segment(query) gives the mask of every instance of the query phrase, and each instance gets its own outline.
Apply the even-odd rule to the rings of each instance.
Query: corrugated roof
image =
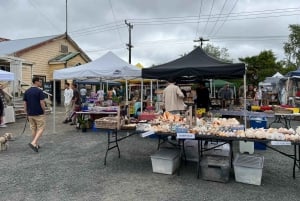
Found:
[[[71,59],[81,53],[78,52],[68,52],[70,53],[62,54],[50,60],[49,63],[54,62],[63,62],[67,61]]]
[[[51,36],[40,37],[34,38],[20,39],[14,40],[4,41],[0,43],[0,55],[10,55],[14,53],[22,50],[33,46],[49,40],[57,37],[61,35],[53,35]]]

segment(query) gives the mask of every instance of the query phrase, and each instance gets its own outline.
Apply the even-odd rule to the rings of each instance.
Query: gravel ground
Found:
[[[296,172],[296,179],[292,178],[293,161],[290,159],[270,150],[255,152],[263,155],[265,159],[261,186],[239,183],[235,181],[233,171],[231,171],[230,181],[226,183],[219,183],[197,179],[196,169],[196,163],[189,162],[181,167],[180,175],[168,175],[153,173],[151,163],[150,155],[156,152],[157,139],[143,138],[137,135],[126,139],[120,142],[121,158],[118,158],[117,150],[111,150],[108,155],[106,167],[104,164],[104,157],[107,144],[107,137],[105,133],[91,131],[84,133],[69,125],[62,124],[63,117],[62,108],[58,107],[56,117],[57,133],[52,133],[52,125],[53,119],[52,115],[48,116],[47,129],[41,140],[41,148],[38,154],[34,152],[27,146],[30,139],[30,131],[27,127],[24,134],[20,135],[24,127],[25,119],[17,119],[17,123],[9,124],[7,128],[0,128],[0,135],[10,131],[17,140],[10,141],[8,150],[0,152],[0,201],[27,201],[31,200],[50,201],[91,201],[95,200],[112,201],[116,200],[133,201],[145,200],[174,201],[181,200],[248,201],[252,200],[271,201],[298,201],[300,196],[300,176],[298,168]],[[289,146],[283,146],[279,149],[292,153],[293,148]],[[237,150],[236,142],[234,146],[235,154]],[[292,122],[296,125],[300,122]]]

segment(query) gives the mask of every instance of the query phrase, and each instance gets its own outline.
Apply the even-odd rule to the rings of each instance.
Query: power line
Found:
[[[298,13],[290,14],[273,15],[269,16],[250,17],[240,18],[233,18],[225,20],[226,19],[222,19],[219,21],[236,21],[241,20],[258,19],[265,18],[280,17],[291,16],[300,15],[299,11]],[[197,21],[195,20],[188,20],[190,21],[184,20],[180,20],[182,21],[169,21],[165,22],[149,23],[135,23],[135,25],[158,25],[175,24],[182,24],[197,23]],[[215,22],[215,19],[214,21],[210,20],[210,22]],[[204,20],[203,17],[202,20]],[[238,17],[240,17],[239,15]]]
[[[212,4],[209,15],[206,22],[203,32],[204,33],[205,33],[207,26],[211,16],[212,11],[214,6],[214,1],[216,0],[213,0]]]
[[[213,33],[214,30],[217,24],[218,23],[223,11],[228,0],[225,0],[220,12],[217,19],[214,24],[211,30],[208,35],[208,38],[212,32]]]
[[[201,0],[200,1],[200,5],[198,17],[197,26],[196,30],[196,34],[195,38],[198,37],[199,26],[200,22],[199,24],[200,21],[200,17],[201,15],[202,5],[203,1]]]
[[[238,1],[239,0],[236,0],[233,6],[230,11],[227,15],[225,19],[221,25],[220,27],[219,25],[219,27],[215,33],[214,35],[216,35],[224,25],[225,23],[228,19],[228,18],[236,6],[236,5]]]
[[[245,12],[231,13],[231,16],[237,16],[241,15],[245,16],[251,15],[255,15],[256,12],[258,14],[256,15],[267,14],[273,14],[278,12],[280,13],[285,12],[283,13],[288,12],[299,11],[300,7],[295,7],[297,8],[289,8],[277,9],[269,10],[253,11]],[[198,16],[184,16],[182,17],[168,17],[150,18],[143,18],[139,19],[135,18],[128,19],[135,23],[139,23],[139,21],[144,22],[146,22],[150,20],[150,22],[154,20],[154,22],[161,21],[168,21],[174,19],[181,20],[179,19],[183,20],[187,18],[198,19]],[[220,14],[216,14],[211,16],[214,18],[217,18],[219,15]],[[229,14],[224,14],[220,16],[223,17],[225,17]],[[207,17],[210,15],[203,15]]]
[[[75,33],[73,34],[77,37],[85,36],[93,34],[98,33],[109,31],[110,31],[123,28],[127,27],[124,25],[120,25],[122,26],[113,26],[106,28],[99,29],[90,31],[83,31],[79,33]],[[73,33],[72,31],[71,33]]]
[[[209,21],[212,22],[223,21],[223,24],[225,19],[219,19],[223,17],[227,17],[226,21],[240,20],[253,19],[289,16],[300,15],[300,8],[289,8],[269,10],[257,11],[246,12],[240,13],[231,13],[223,14],[219,13],[218,15],[214,15],[210,18],[217,20]],[[187,16],[183,17],[177,17],[159,18],[139,19],[135,19],[135,25],[141,25],[139,26],[148,25],[155,25],[176,24],[181,24],[196,23],[199,25],[200,22],[205,22],[207,18],[203,17],[199,20],[199,16]],[[80,29],[71,31],[72,35],[75,35],[79,37],[88,35],[101,32],[109,31],[126,27],[121,20],[114,22],[96,26],[91,27],[87,27]],[[223,25],[217,28],[219,29],[212,35],[216,35],[220,29]],[[258,15],[273,14],[270,16],[260,16]],[[275,14],[279,14],[284,12],[284,15],[273,15]],[[251,17],[239,18],[245,16],[249,16]],[[288,12],[297,12],[290,14]],[[230,10],[232,11],[234,7]]]
[[[41,13],[41,9],[39,9],[37,4],[32,0],[29,0],[30,5],[46,20],[50,25],[51,23],[51,25],[54,29],[59,30],[59,28],[53,23],[52,22],[47,16],[48,15],[45,15],[42,11]]]
[[[108,0],[110,5],[111,10],[113,15],[114,20],[116,23],[116,19],[115,15],[111,1],[112,0]],[[123,43],[119,29],[116,29],[118,33],[119,38],[121,43],[123,44]]]
[[[262,35],[260,36],[225,36],[212,38],[211,41],[217,42],[220,41],[225,42],[234,41],[238,41],[242,40],[246,42],[252,41],[263,40],[269,40],[274,41],[279,40],[283,40],[288,38],[288,35]],[[174,39],[171,39],[167,40],[157,40],[145,41],[135,42],[135,48],[148,47],[161,46],[166,45],[170,46],[171,45],[185,45],[187,44],[192,45],[191,39],[183,40]],[[86,50],[86,52],[98,52],[112,50],[122,49],[123,48],[112,47],[111,48],[103,49],[104,48],[93,50]]]

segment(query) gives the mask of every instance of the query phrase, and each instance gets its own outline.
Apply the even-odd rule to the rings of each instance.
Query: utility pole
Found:
[[[202,49],[203,43],[204,42],[209,41],[209,39],[203,39],[201,36],[198,40],[194,40],[194,42],[200,42],[200,46]]]
[[[66,23],[65,21],[66,25],[66,33],[65,31],[66,38],[67,40],[68,34],[68,0],[66,0],[66,12],[65,10],[66,13],[66,17],[65,15]]]
[[[133,25],[132,24],[127,22],[127,20],[125,20],[125,24],[128,26],[129,36],[129,43],[126,44],[127,48],[129,51],[129,64],[131,64],[131,48],[133,48],[133,45],[131,43],[131,30],[133,29]]]

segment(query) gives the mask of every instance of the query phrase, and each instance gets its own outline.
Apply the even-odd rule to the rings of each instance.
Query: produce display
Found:
[[[276,140],[284,141],[284,140],[293,142],[300,141],[300,126],[295,130],[292,128],[289,129],[285,128],[271,128],[267,129],[261,128],[249,128],[245,129],[243,125],[235,118],[216,118],[212,117],[196,118],[192,127],[189,126],[186,122],[186,118],[179,115],[176,115],[166,112],[165,113],[147,124],[147,126],[143,125],[145,130],[151,130],[155,132],[162,133],[175,133],[179,131],[182,132],[192,133],[196,135],[210,135],[224,137],[230,137],[243,138]]]

